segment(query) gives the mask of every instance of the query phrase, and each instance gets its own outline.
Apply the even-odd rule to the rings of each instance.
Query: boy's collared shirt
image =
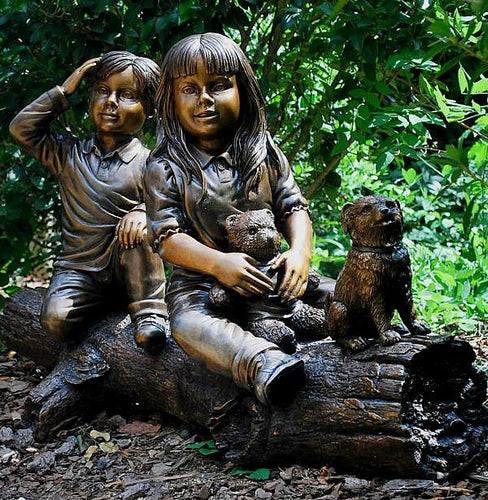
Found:
[[[69,102],[59,89],[55,88],[43,94],[19,113],[11,125],[16,140],[28,154],[36,158],[58,178],[63,209],[62,218],[63,248],[61,255],[56,260],[57,267],[90,271],[100,271],[109,265],[116,239],[115,228],[122,217],[134,210],[145,210],[142,192],[142,173],[149,152],[135,136],[116,150],[104,154],[98,146],[94,137],[83,140],[49,131],[50,124],[59,114],[69,108]]]

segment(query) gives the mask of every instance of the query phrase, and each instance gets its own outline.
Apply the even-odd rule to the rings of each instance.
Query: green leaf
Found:
[[[484,78],[474,83],[471,89],[471,94],[482,94],[488,92],[488,78]]]
[[[250,478],[258,480],[268,480],[270,476],[271,472],[270,469],[264,468],[258,468],[249,475]]]
[[[258,480],[265,480],[269,479],[272,470],[265,468],[260,468],[252,470],[248,470],[244,469],[235,468],[231,471],[230,475],[235,475],[239,476],[248,475],[250,478]]]
[[[330,156],[334,156],[340,153],[341,153],[347,148],[348,142],[347,138],[345,134],[340,133],[339,135],[338,133],[338,139],[334,147],[330,153]]]
[[[460,90],[463,94],[467,92],[469,86],[467,77],[469,76],[464,69],[462,65],[459,65],[458,74],[458,79]]]
[[[77,442],[80,452],[84,452],[87,448],[88,447],[84,440],[82,435],[77,435]]]
[[[440,90],[438,86],[437,85],[434,89],[434,96],[437,104],[440,110],[444,115],[444,116],[448,117],[450,113],[446,103],[446,99],[445,97]]]
[[[187,444],[185,447],[188,449],[199,449],[205,446],[205,442],[196,442],[198,443]]]
[[[330,20],[332,20],[336,17],[337,17],[340,12],[345,8],[349,1],[350,0],[337,0],[334,4],[334,6],[330,16]]]
[[[378,158],[377,161],[377,165],[378,169],[382,169],[386,167],[391,164],[391,163],[394,159],[394,156],[392,152],[388,151],[385,151],[387,152],[381,154]]]
[[[217,449],[201,448],[197,451],[199,451],[199,453],[205,456],[217,453],[220,451]]]
[[[191,449],[195,449],[199,451],[202,455],[210,455],[216,453],[220,452],[219,451],[216,446],[215,440],[207,440],[209,441],[204,441],[186,445],[186,448]]]
[[[411,185],[416,182],[417,178],[417,173],[414,168],[407,169],[409,170],[402,169],[402,174],[404,178],[408,185]]]

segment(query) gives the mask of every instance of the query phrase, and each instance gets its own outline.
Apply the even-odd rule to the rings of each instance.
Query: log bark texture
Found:
[[[9,300],[0,319],[0,338],[12,349],[53,370],[29,395],[26,411],[37,427],[38,438],[45,439],[68,419],[94,404],[99,404],[114,395],[172,415],[208,429],[223,452],[237,463],[254,465],[296,463],[320,465],[329,464],[346,471],[389,476],[445,478],[462,472],[485,453],[488,433],[488,416],[484,403],[486,396],[486,378],[473,364],[476,356],[468,343],[452,338],[414,338],[389,347],[373,346],[360,353],[345,356],[335,342],[319,341],[299,345],[298,352],[306,365],[306,385],[286,408],[268,408],[258,403],[251,394],[240,390],[229,380],[206,370],[204,366],[188,357],[170,338],[163,353],[151,356],[135,346],[131,323],[122,312],[108,314],[87,331],[83,341],[75,347],[64,348],[44,335],[38,320],[43,292],[36,290],[22,290]]]

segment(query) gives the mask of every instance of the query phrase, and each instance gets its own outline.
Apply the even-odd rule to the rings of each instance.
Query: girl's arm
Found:
[[[202,244],[188,234],[182,233],[177,233],[163,239],[160,245],[160,254],[164,259],[177,266],[212,276],[225,286],[246,297],[269,293],[273,291],[273,284],[271,279],[254,267],[257,263],[254,259],[244,253],[225,253]]]
[[[299,298],[304,294],[307,286],[309,270],[309,265],[312,254],[312,237],[313,233],[311,221],[307,211],[303,210],[299,210],[294,212],[285,219],[284,227],[285,237],[290,246],[289,250],[280,255],[273,267],[276,268],[283,266],[285,267],[285,272],[278,292],[284,302]]]

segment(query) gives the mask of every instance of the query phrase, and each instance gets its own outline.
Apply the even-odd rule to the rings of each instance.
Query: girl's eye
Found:
[[[191,95],[195,93],[194,88],[192,87],[183,87],[181,91],[183,94],[187,95]]]
[[[223,83],[217,83],[217,84],[213,86],[213,90],[217,92],[225,91],[224,90],[228,87]]]
[[[135,96],[133,92],[129,91],[124,91],[121,93],[121,97],[125,99],[129,99],[131,100],[135,99]]]

